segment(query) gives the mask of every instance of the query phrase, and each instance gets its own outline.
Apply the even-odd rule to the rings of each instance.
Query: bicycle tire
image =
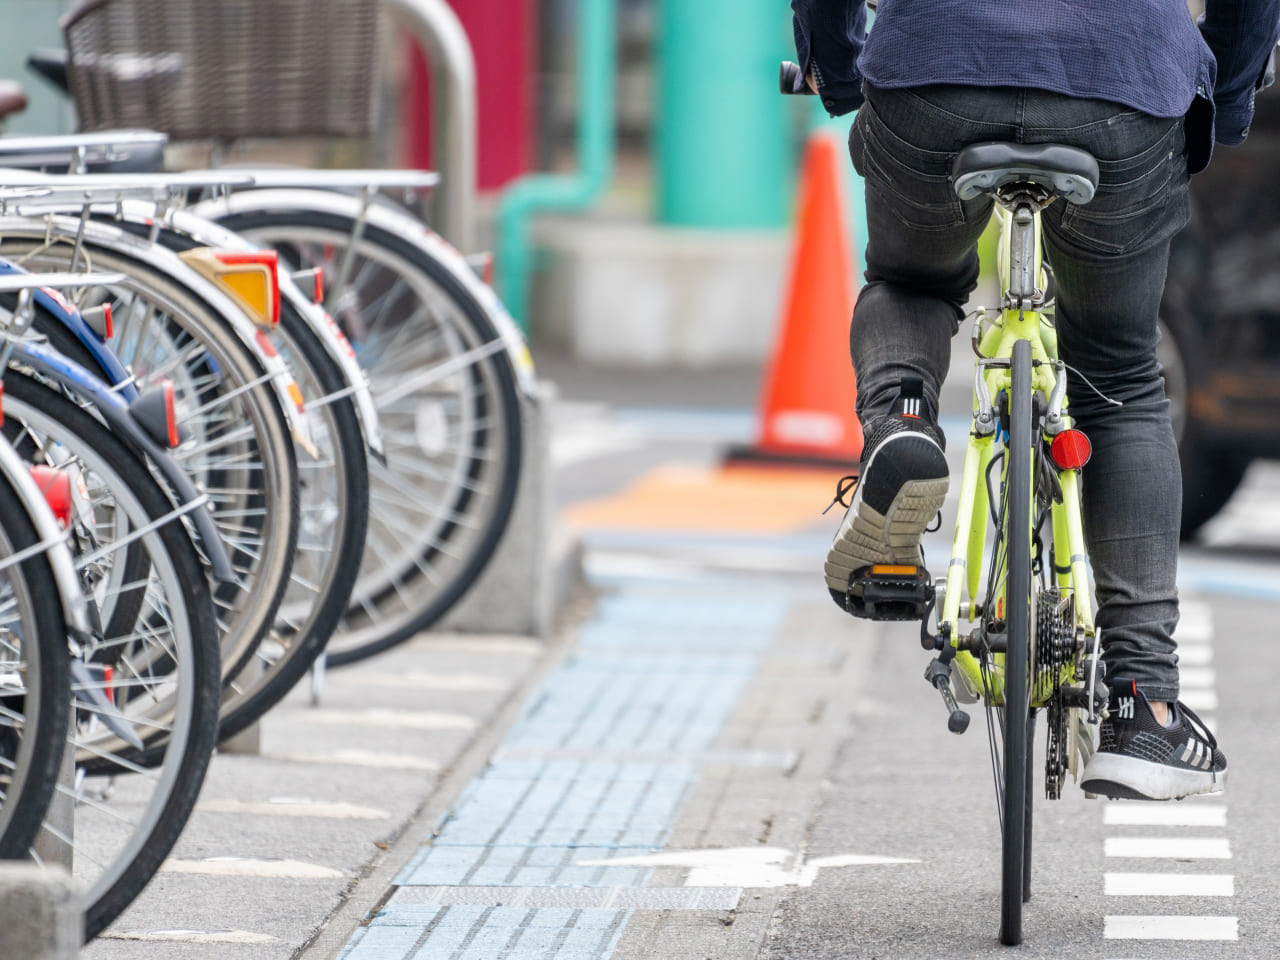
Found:
[[[1022,943],[1022,915],[1028,829],[1031,818],[1028,789],[1030,707],[1029,703],[1032,587],[1032,494],[1034,458],[1032,424],[1032,361],[1030,341],[1018,340],[1012,351],[1008,450],[1009,459],[1004,488],[1006,533],[1007,578],[1005,586],[1007,637],[1004,671],[1004,801],[1002,850],[1000,942],[1008,946]]]
[[[510,518],[520,474],[523,438],[515,372],[504,350],[470,367],[472,385],[485,384],[494,396],[475,392],[470,413],[474,426],[468,441],[477,447],[458,468],[458,480],[443,498],[426,542],[411,546],[403,562],[388,564],[383,555],[393,556],[408,530],[395,530],[377,518],[378,502],[398,493],[404,476],[396,473],[401,458],[414,456],[413,443],[397,443],[397,423],[405,421],[405,410],[385,408],[377,396],[381,383],[379,364],[367,365],[387,444],[387,467],[371,465],[371,515],[369,538],[353,598],[339,631],[330,639],[326,655],[331,666],[352,663],[389,648],[437,622],[460,599],[492,557]],[[470,347],[500,339],[484,306],[448,266],[422,247],[374,224],[365,224],[357,249],[356,272],[373,263],[422,288],[416,295],[434,297],[437,305],[450,304],[454,333]],[[225,227],[280,251],[282,259],[300,267],[323,265],[304,253],[305,244],[327,250],[330,261],[339,261],[355,224],[351,218],[322,210],[282,209],[211,216]],[[336,318],[359,355],[369,341],[339,312]],[[448,562],[466,528],[473,527],[463,560],[441,572],[437,564]],[[484,481],[494,488],[485,498],[477,495]],[[402,333],[408,321],[392,317]],[[418,322],[422,311],[417,309],[409,319]],[[427,339],[431,326],[415,339]],[[361,356],[362,364],[368,364],[368,351]]]
[[[69,718],[70,680],[66,625],[56,580],[44,553],[38,552],[4,571],[3,604],[5,621],[16,618],[20,636],[11,641],[7,627],[0,641],[0,670],[21,679],[11,686],[21,693],[11,700],[7,693],[11,683],[0,684],[4,722],[0,754],[0,860],[23,857],[41,828],[45,812],[54,794],[62,762]],[[11,556],[38,543],[39,535],[21,500],[7,478],[0,474],[0,556]]]
[[[297,462],[288,422],[273,390],[263,382],[241,394],[236,386],[263,379],[266,370],[255,353],[202,302],[199,292],[135,257],[99,243],[86,241],[83,248],[95,268],[124,273],[129,278],[121,287],[128,295],[160,302],[176,331],[202,346],[205,366],[217,372],[220,383],[211,383],[211,377],[193,378],[200,386],[195,405],[207,405],[223,394],[236,397],[230,401],[252,430],[245,442],[258,458],[253,474],[262,478],[244,486],[247,496],[239,502],[219,501],[229,519],[219,523],[220,506],[214,506],[215,523],[225,531],[226,546],[239,575],[236,582],[212,585],[223,641],[223,679],[242,671],[273,624],[286,589],[300,523]],[[71,251],[64,245],[44,250],[43,239],[10,230],[0,243],[0,251],[22,262],[64,270]],[[36,327],[56,349],[95,372],[106,375],[99,364],[67,328],[36,313]],[[250,514],[261,514],[264,542],[246,553],[239,544]],[[133,310],[116,309],[114,348],[127,347]],[[223,473],[211,468],[200,480],[208,490],[218,491]],[[247,469],[243,456],[228,456],[229,471]],[[183,383],[179,377],[176,383],[181,420]],[[225,382],[226,393],[217,393]]]
[[[95,937],[137,897],[174,846],[195,805],[214,748],[220,680],[218,636],[212,600],[197,553],[181,520],[169,516],[174,508],[144,462],[115,435],[85,410],[39,381],[12,370],[5,373],[6,416],[69,447],[76,458],[88,461],[90,470],[106,482],[133,521],[159,525],[144,537],[151,564],[169,588],[164,595],[164,609],[187,626],[170,637],[168,646],[181,660],[165,665],[180,672],[173,696],[172,735],[146,735],[141,752],[109,736],[91,740],[84,729],[68,731],[77,754],[77,769],[87,775],[76,780],[77,834],[85,833],[81,818],[93,816],[101,802],[81,802],[95,777],[125,775],[133,766],[154,767],[157,790],[146,799],[136,822],[108,863],[98,847],[74,874],[86,887],[83,892],[85,942]],[[86,880],[84,869],[102,866],[100,875]],[[114,825],[129,819],[119,811],[111,818]]]
[[[236,734],[258,719],[288,693],[323,651],[346,610],[364,549],[370,497],[369,472],[363,436],[354,401],[347,395],[312,407],[314,441],[334,462],[312,463],[304,453],[297,454],[300,482],[299,557],[323,550],[325,559],[314,582],[295,563],[275,627],[267,638],[283,651],[274,657],[260,645],[253,655],[265,665],[261,675],[244,680],[245,670],[232,677],[224,690],[219,729],[220,740]],[[288,302],[283,302],[278,333],[285,342],[280,352],[284,355],[306,397],[329,398],[348,387],[346,379],[304,318]],[[324,518],[314,514],[336,510],[335,532],[330,542],[310,543],[310,529]],[[308,498],[326,478],[329,473],[337,484],[335,501],[317,504]],[[301,617],[289,622],[296,608],[303,608]]]

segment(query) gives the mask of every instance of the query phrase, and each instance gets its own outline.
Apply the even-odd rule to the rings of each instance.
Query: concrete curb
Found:
[[[73,891],[69,874],[57,867],[37,867],[32,863],[0,863],[0,952],[0,957],[27,960],[76,960],[81,942],[81,921],[78,898]]]

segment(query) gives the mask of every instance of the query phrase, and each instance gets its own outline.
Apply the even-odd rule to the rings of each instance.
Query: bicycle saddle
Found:
[[[1092,155],[1079,148],[1057,144],[1021,144],[1009,142],[987,142],[973,144],[961,150],[952,165],[952,177],[955,191],[962,201],[971,199],[983,193],[991,193],[1010,183],[1032,182],[1075,204],[1086,204],[1093,198],[1099,179],[1098,163]]]

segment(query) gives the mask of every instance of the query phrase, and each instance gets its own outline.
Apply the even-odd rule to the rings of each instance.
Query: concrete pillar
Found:
[[[76,960],[82,938],[82,925],[79,900],[68,873],[58,867],[42,867],[20,862],[0,862],[0,957],[27,960]]]
[[[658,111],[656,127],[657,220],[668,225],[713,228],[767,228],[784,226],[790,218],[793,189],[793,161],[788,106],[777,87],[778,61],[794,55],[789,39],[790,7],[773,0],[658,0],[657,58],[658,80]]]

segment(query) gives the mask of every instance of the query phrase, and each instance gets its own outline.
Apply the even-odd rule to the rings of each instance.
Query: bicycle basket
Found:
[[[168,133],[174,140],[317,136],[366,137],[371,135],[379,0],[89,0],[63,17],[70,85],[82,131],[143,126]]]

